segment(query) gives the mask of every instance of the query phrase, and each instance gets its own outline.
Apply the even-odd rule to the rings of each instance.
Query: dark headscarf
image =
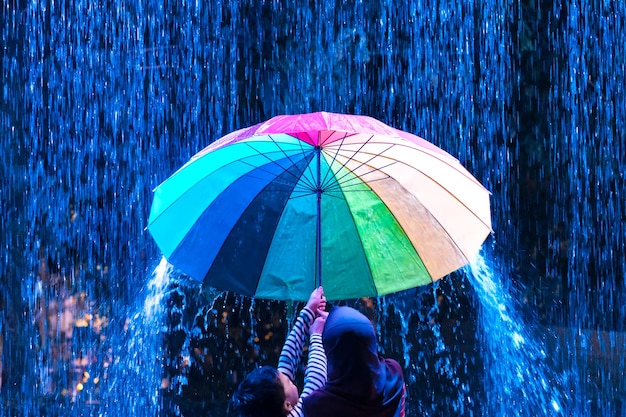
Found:
[[[331,417],[335,416],[348,417],[352,416],[365,417],[402,417],[404,407],[404,380],[401,367],[395,360],[381,358],[378,354],[375,329],[369,319],[355,309],[348,307],[334,307],[327,318],[323,333],[323,343],[328,362],[328,376],[326,386],[314,392],[303,400],[305,417]]]

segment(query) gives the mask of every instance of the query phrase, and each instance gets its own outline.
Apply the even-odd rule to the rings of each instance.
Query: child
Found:
[[[278,368],[267,366],[256,369],[246,376],[233,395],[230,406],[235,415],[241,417],[303,417],[302,406],[302,399],[315,390],[323,386],[326,380],[326,359],[322,344],[322,333],[327,314],[324,310],[326,306],[326,300],[323,293],[323,288],[319,287],[312,292],[306,305],[301,311],[281,351]],[[297,368],[299,364],[307,336],[309,336],[309,350],[308,361],[305,373],[302,394],[298,394],[298,389],[293,382]]]

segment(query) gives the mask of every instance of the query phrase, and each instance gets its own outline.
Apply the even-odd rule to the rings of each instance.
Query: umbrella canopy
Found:
[[[430,283],[469,263],[491,231],[489,192],[451,155],[421,138],[389,126],[371,117],[318,112],[309,114],[277,116],[265,122],[233,132],[206,147],[155,189],[147,228],[167,260],[180,270],[212,287],[254,297],[284,300],[306,300],[315,286],[323,284],[327,299],[333,300],[382,295]]]

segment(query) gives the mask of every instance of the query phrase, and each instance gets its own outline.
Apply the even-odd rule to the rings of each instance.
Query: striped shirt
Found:
[[[288,417],[303,417],[302,404],[302,399],[314,391],[324,386],[327,378],[327,366],[326,357],[323,346],[321,334],[309,334],[309,328],[315,319],[315,313],[306,307],[301,310],[294,326],[290,332],[284,345],[279,358],[278,370],[287,376],[293,381],[295,378],[297,369],[300,363],[307,337],[309,340],[309,351],[307,364],[304,377],[304,385],[297,404],[290,413]]]

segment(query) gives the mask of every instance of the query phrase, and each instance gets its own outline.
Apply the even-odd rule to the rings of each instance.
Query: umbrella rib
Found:
[[[391,177],[382,170],[394,164],[400,164],[419,172],[448,193],[453,199],[459,202],[462,206],[485,226],[491,229],[483,220],[477,213],[472,210],[461,200],[458,197],[442,184],[429,175],[425,172],[419,169],[415,166],[402,161],[396,160],[392,160],[392,162],[382,167],[372,169],[370,173],[378,170],[387,176],[387,179]],[[369,154],[374,156],[367,161],[371,161],[374,157],[379,156],[383,158],[392,159],[378,154]],[[476,180],[472,181],[478,185],[482,188],[485,188]],[[367,165],[366,161],[359,166]],[[364,183],[373,182],[374,180],[370,181],[364,181]],[[468,179],[470,177],[464,176]]]
[[[312,194],[311,190],[305,187],[298,187],[297,184],[294,188],[294,190],[299,192],[303,194],[304,195],[308,195]],[[291,185],[292,183],[285,181],[280,181],[274,180],[273,179],[272,184],[279,185]],[[267,179],[259,175],[257,175],[247,174],[247,177],[256,179],[261,180],[265,180]],[[270,172],[265,170],[260,169],[258,170],[264,171],[271,174]],[[249,166],[258,167],[252,164],[248,164]],[[292,177],[296,178],[298,177],[294,176]]]
[[[314,192],[317,188],[314,180],[315,176],[309,163],[304,170],[302,170],[300,174],[300,178],[305,186],[303,189],[307,189],[308,185],[308,191]],[[304,141],[297,137],[290,135],[298,140],[299,145],[302,153],[310,152],[305,149],[303,145]],[[279,143],[271,136],[273,135],[268,135],[269,139],[273,142],[277,144]],[[310,176],[301,175],[306,171],[309,171]],[[290,157],[286,154],[287,158]]]
[[[388,143],[389,146],[381,152],[377,153],[366,152],[362,151],[363,147],[369,142],[367,140],[359,144],[361,145],[358,150],[352,152],[352,156],[346,157],[346,161],[354,160],[360,164],[357,168],[365,166],[372,168],[369,172],[359,176],[360,179],[365,175],[378,171],[386,175],[386,179],[391,177],[385,173],[384,169],[395,164],[400,164],[419,172],[426,177],[438,185],[463,206],[476,218],[485,226],[489,227],[477,213],[472,210],[462,201],[439,182],[425,172],[419,169],[415,166],[401,160],[393,159],[382,154],[395,146],[407,147],[413,149],[423,152],[422,150],[402,144],[394,143]],[[465,175],[463,171],[441,159],[435,156],[438,159],[465,177],[471,180],[482,188],[485,188],[475,178]],[[388,159],[392,162],[380,167],[375,168],[368,164],[377,157]],[[343,183],[339,182],[349,174],[345,174],[340,177],[335,179],[335,184],[331,189],[339,188],[339,185],[348,184],[352,179],[347,180]],[[370,155],[371,157],[363,162],[353,159],[356,154]],[[346,164],[342,164],[343,167],[352,172],[355,172],[346,167]],[[362,181],[366,184],[372,181]],[[459,162],[458,167],[463,167]],[[352,192],[358,192],[357,189]]]
[[[349,160],[357,160],[353,158],[357,153],[365,155],[370,155],[372,156],[361,164],[361,166],[366,164],[370,161],[377,157],[388,159],[394,162],[377,169],[381,170],[395,163],[403,165],[419,172],[432,179],[431,177],[414,165],[413,165],[402,160],[394,159],[383,155],[384,152],[395,146],[405,147],[424,153],[437,159],[464,177],[470,180],[481,188],[485,188],[478,180],[469,174],[457,160],[455,164],[449,163],[443,159],[425,152],[420,149],[397,143],[388,143],[390,146],[380,153],[374,153],[363,151],[361,151],[362,147],[357,152],[353,152],[352,157],[345,157]]]
[[[386,144],[391,145],[385,151],[395,146],[403,148],[407,148],[429,156],[429,157],[434,158],[453,169],[458,173],[471,180],[483,188],[485,187],[474,177],[470,173],[463,169],[463,165],[455,158],[450,154],[448,159],[443,157],[439,154],[434,152],[429,152],[418,145],[413,146],[411,142],[402,141],[407,143],[398,142],[398,143],[383,141],[375,142],[379,144]],[[359,153],[373,155],[384,156],[380,154],[374,154],[370,152],[362,151],[362,148],[370,141],[368,140],[361,142],[354,142],[355,145],[362,145],[357,151],[353,152],[353,156]],[[407,163],[398,160],[402,165]]]
[[[409,235],[399,220],[383,199],[379,197],[379,201],[387,208],[389,215],[393,217],[396,223],[406,237],[410,241]],[[411,247],[417,257],[421,260],[428,275],[432,281],[434,281],[432,273],[428,269],[424,263],[422,258],[413,244],[411,244]],[[441,225],[442,229],[449,237],[450,235],[448,232],[435,217],[434,219],[437,223]],[[388,176],[385,178],[380,178],[376,180],[365,182],[365,184],[372,183],[376,181],[391,178]],[[359,239],[359,244],[360,244],[364,254],[365,254],[365,249],[363,245],[363,239]],[[350,192],[350,190],[341,189],[339,193],[345,194],[346,192]],[[364,257],[369,266],[371,272],[371,267],[370,262],[367,256]],[[349,213],[353,218],[353,222],[355,222],[354,214],[350,209]],[[377,195],[377,194],[372,188],[368,186],[369,191]],[[457,247],[461,253],[465,255],[454,241],[451,239]],[[357,233],[360,235],[358,228],[357,229]],[[379,169],[373,169],[372,172],[377,170]],[[361,164],[365,166],[365,163]],[[376,286],[375,282],[373,286]],[[377,293],[378,291],[377,287],[376,289]],[[345,201],[345,196],[343,198]],[[388,164],[388,166],[392,164]],[[373,275],[372,278],[373,281]]]
[[[332,168],[334,164],[337,159],[337,155],[338,155],[342,145],[345,141],[346,137],[348,136],[348,132],[344,132],[344,134],[340,141],[339,145],[338,145],[335,153],[332,158],[330,165],[329,163],[329,168],[321,182],[320,187],[325,191],[333,182],[338,188],[338,180],[335,176],[330,174],[332,172]]]
[[[389,175],[384,172],[383,169],[398,162],[397,160],[392,160],[389,158],[391,161],[390,163],[382,167],[374,168],[368,163],[377,157],[383,157],[382,153],[390,149],[394,145],[392,144],[382,152],[377,154],[373,154],[369,153],[361,152],[363,154],[371,155],[371,157],[363,162],[359,161],[359,165],[355,169],[362,168],[360,167],[366,166],[371,167],[370,171],[363,174],[358,177],[362,179],[366,175],[376,172],[380,172],[387,176],[385,177],[389,179]],[[334,179],[337,186],[347,184],[356,180],[351,178],[343,182],[341,180],[345,178],[350,174],[346,173],[341,176]],[[358,150],[353,152],[352,157],[347,157],[347,161],[353,160],[354,155],[358,154],[366,143],[365,141]],[[347,163],[342,164],[342,168],[344,168],[351,173],[354,173],[354,170],[347,168]],[[362,180],[362,182],[366,183],[369,181]]]
[[[323,181],[324,185],[323,189],[338,188],[342,185],[341,180],[347,176],[347,173],[339,177],[333,176],[329,178],[328,174],[331,170],[329,169]],[[332,157],[330,166],[331,168],[336,160],[342,145],[345,141],[349,134],[346,133],[337,147],[335,154]],[[346,161],[349,161],[362,150],[364,146],[368,143],[369,139],[364,141],[358,149],[352,152],[352,156],[347,158]],[[340,168],[336,171],[341,171],[341,168],[346,168],[350,173],[354,172],[346,167],[347,162],[345,163],[340,163]],[[364,164],[366,163],[362,163],[361,166]],[[372,134],[370,140],[373,136]]]
[[[151,223],[155,223],[166,211],[174,205],[185,195],[190,192],[189,188],[176,198],[153,219]],[[272,172],[257,165],[249,163],[243,159],[228,161],[227,166],[236,163],[241,163],[252,167],[268,174],[273,175]],[[295,186],[294,189],[302,193],[302,196],[310,195],[312,188],[302,187]],[[264,157],[273,164],[279,165],[277,162],[272,160],[262,153],[253,147],[247,144],[250,148],[258,154]],[[254,178],[262,180],[266,179],[262,177],[248,174],[250,178]],[[291,174],[296,181],[296,184],[299,184],[298,178],[295,174]],[[275,184],[290,185],[288,182],[281,183],[276,181]],[[287,155],[284,155],[293,163],[293,160]],[[284,154],[284,149],[280,151]],[[206,174],[203,179],[207,177]]]
[[[288,174],[295,179],[297,184],[301,178],[305,184],[305,185],[309,186],[309,190],[313,189],[313,184],[309,178],[301,175],[305,171],[301,171],[299,176],[292,173]],[[268,135],[268,137],[273,143],[277,145],[278,150],[288,159],[291,165],[295,166],[295,162],[279,145],[277,141],[271,136],[273,135]],[[251,142],[246,142],[246,145],[258,154],[262,156],[272,163],[280,166],[276,161],[269,158],[265,153],[260,151],[251,145]],[[304,154],[305,150],[302,145],[302,143],[300,140],[300,147]],[[285,168],[281,166],[287,173],[288,172]],[[307,163],[307,168],[309,165]],[[307,187],[302,187],[305,189]]]
[[[356,182],[356,180],[348,180],[342,183],[342,187],[334,187],[327,190],[331,192],[335,192],[338,190],[342,190],[348,192],[368,192],[372,190],[367,190],[351,189],[359,186],[364,183],[365,184],[370,184],[379,181],[386,180],[391,177],[388,176],[384,178],[378,178],[371,180],[366,181]]]
[[[270,175],[274,175],[270,170],[262,168],[263,167],[244,161],[246,160],[239,160],[240,163],[247,165],[254,168],[259,171],[266,173]],[[253,178],[261,180],[265,180],[267,179],[259,175],[247,174],[248,178]],[[283,181],[272,181],[273,183],[281,185],[289,185],[290,183]],[[295,174],[290,174],[296,181],[298,178]],[[267,159],[272,163],[276,165],[280,165],[274,161]],[[301,188],[306,189],[306,186]],[[282,166],[280,167],[285,169]]]
[[[261,156],[271,163],[279,166],[287,172],[288,172],[284,167],[277,163],[277,161],[272,159],[268,157],[267,153],[263,152],[252,146],[251,142],[245,142],[246,145],[260,156]],[[270,135],[269,137],[273,143],[277,145],[279,152],[287,158],[292,165],[295,165],[293,160],[291,158],[278,144]],[[297,179],[296,175],[288,173],[293,177]],[[261,167],[255,166],[257,169]],[[253,166],[252,163],[248,165]]]
[[[386,168],[397,163],[397,161],[393,161],[381,167],[373,167],[367,163],[373,159],[372,157],[369,161],[364,162],[360,164],[357,168],[362,168],[360,167],[366,166],[370,168],[370,170],[358,176],[358,178],[363,179],[367,175],[374,173],[379,172],[385,175],[385,178],[389,178],[391,177],[382,170]],[[341,182],[341,184],[347,184],[355,181],[352,179],[348,179],[345,181]],[[363,180],[363,182],[367,183],[378,180],[383,178],[379,178],[374,180]],[[340,181],[344,178],[349,174],[345,174],[338,180]],[[348,168],[345,169],[349,170]]]

